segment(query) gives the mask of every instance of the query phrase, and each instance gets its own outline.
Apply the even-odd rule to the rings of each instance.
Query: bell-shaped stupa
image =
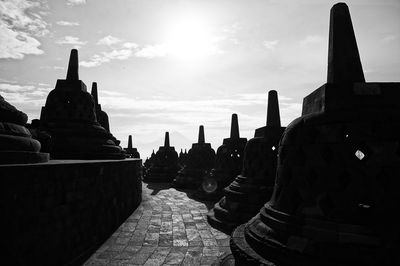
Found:
[[[184,152],[182,148],[179,154],[179,163],[181,167],[182,167],[186,166],[187,162],[187,156],[188,158],[186,150],[186,148]]]
[[[281,127],[277,91],[271,90],[268,95],[267,120],[265,126],[255,130],[255,137],[249,140],[245,146],[242,172],[224,190],[224,195],[221,199],[208,214],[208,221],[214,227],[226,232],[230,232],[238,225],[247,221],[257,213],[265,202],[270,198],[274,184],[276,169],[277,153],[279,142],[285,128]]]
[[[399,143],[400,125],[400,83],[365,83],[348,7],[343,3],[338,3],[331,8],[330,23],[328,69],[328,82],[304,98],[302,116],[293,121],[287,128],[280,143],[276,179],[272,197],[264,206],[257,215],[246,224],[240,226],[232,233],[231,248],[237,265],[400,265],[399,253],[400,249],[399,205],[400,196],[398,192],[400,171]]]
[[[137,152],[137,148],[133,148],[132,141],[132,135],[129,135],[128,138],[128,147],[126,148],[124,148],[125,154],[127,158],[140,158],[140,155],[138,151]]]
[[[86,85],[79,79],[78,68],[78,51],[74,48],[71,52],[68,68],[67,76],[65,80],[57,80],[55,89],[50,92],[41,113],[41,124],[46,131],[49,132],[52,138],[52,146],[50,152],[52,159],[123,159],[125,156],[121,148],[113,141],[114,137],[103,127],[98,122],[96,116],[96,107],[95,102],[91,94],[87,92]]]
[[[49,154],[40,152],[41,148],[41,143],[37,140],[32,138],[30,131],[25,126],[28,118],[26,114],[18,110],[12,105],[9,103],[0,95],[0,164],[13,164],[34,163],[45,162],[49,160]]]
[[[166,132],[165,135],[164,146],[160,146],[159,149],[155,154],[153,158],[149,167],[146,172],[144,179],[145,182],[171,182],[180,168],[178,162],[178,155],[173,146],[170,146],[169,133],[170,132]]]
[[[186,188],[196,188],[200,186],[204,177],[205,177],[214,166],[215,162],[215,152],[212,148],[210,143],[205,142],[204,128],[201,124],[199,127],[198,142],[192,144],[192,148],[188,152],[186,165],[180,170],[174,180],[173,184],[175,187]]]
[[[247,138],[240,138],[238,119],[237,114],[232,114],[231,120],[230,137],[223,140],[223,144],[217,149],[215,166],[207,176],[203,178],[202,184],[196,196],[205,199],[219,199],[223,188],[230,184],[241,171],[243,163],[243,155],[245,146],[247,142]]]

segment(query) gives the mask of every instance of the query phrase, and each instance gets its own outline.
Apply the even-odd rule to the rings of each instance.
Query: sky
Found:
[[[253,138],[255,129],[265,125],[267,94],[270,89],[278,92],[282,125],[287,126],[292,120],[301,115],[302,99],[326,82],[330,7],[337,1],[323,0],[80,0],[0,0],[0,94],[9,102],[28,115],[29,120],[37,118],[49,92],[54,89],[57,79],[65,79],[70,49],[79,49],[80,77],[90,90],[92,82],[97,82],[101,107],[109,115],[111,132],[121,141],[121,147],[126,147],[129,133],[133,135],[133,143],[144,158],[163,144],[164,132],[170,131],[170,143],[179,151],[197,141],[199,125],[204,125],[206,141],[216,150],[229,135],[231,113],[238,113],[241,137]],[[348,0],[349,6],[365,76],[367,82],[398,82],[400,74],[400,0]]]

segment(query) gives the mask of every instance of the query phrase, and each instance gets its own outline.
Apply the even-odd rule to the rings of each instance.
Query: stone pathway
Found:
[[[141,204],[137,209],[119,228],[88,260],[84,265],[210,265],[221,255],[230,254],[229,243],[229,236],[211,227],[207,222],[206,215],[208,210],[205,204],[189,198],[185,192],[178,191],[166,184],[149,183],[143,185],[143,199]]]

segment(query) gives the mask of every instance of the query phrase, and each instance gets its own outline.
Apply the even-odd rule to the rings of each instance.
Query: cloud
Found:
[[[122,45],[124,48],[131,49],[135,49],[139,47],[139,45],[135,43],[129,42],[127,42]]]
[[[275,40],[271,41],[264,41],[263,44],[268,50],[272,50],[275,49],[279,42],[279,40]]]
[[[97,45],[102,45],[111,46],[113,45],[121,42],[121,40],[117,38],[110,35],[106,36],[101,39],[97,42]]]
[[[0,1],[0,34],[1,38],[0,47],[0,58],[23,59],[25,55],[32,54],[37,55],[45,53],[39,48],[41,44],[37,38],[42,37],[48,34],[47,24],[40,14],[40,10],[43,8],[41,2],[35,2],[23,0],[16,0],[12,1]]]
[[[95,67],[107,62],[109,62],[112,60],[125,60],[132,56],[132,50],[128,49],[121,49],[119,50],[113,50],[110,52],[103,52],[100,54],[96,54],[91,58],[87,61],[82,61],[81,60],[80,65],[84,67]]]
[[[75,22],[63,21],[57,21],[56,24],[62,26],[78,26],[80,25],[79,22]]]
[[[320,43],[325,39],[321,36],[317,35],[310,35],[308,36],[302,40],[300,42],[301,45],[310,45]]]
[[[73,45],[74,48],[79,48],[87,43],[86,41],[80,41],[78,37],[70,36],[65,36],[64,38],[57,41],[56,42],[57,44],[66,45]]]
[[[0,83],[0,93],[4,98],[5,100],[14,105],[20,110],[28,114],[29,119],[38,118],[40,109],[45,103],[47,96],[49,92],[52,88],[47,84],[27,85],[23,85],[11,83]]]
[[[82,5],[86,4],[86,0],[66,0],[67,4],[67,5],[72,6],[78,5]]]
[[[139,49],[135,52],[135,56],[140,57],[147,58],[162,57],[167,55],[168,53],[168,48],[164,45],[161,44],[157,45],[148,45]]]

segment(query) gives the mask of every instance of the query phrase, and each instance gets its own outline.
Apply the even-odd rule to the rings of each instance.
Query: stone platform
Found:
[[[1,235],[0,245],[1,265],[81,265],[132,213],[139,206],[141,199],[141,159],[127,159],[125,160],[64,160],[33,164],[14,164],[0,165],[0,213],[2,214],[0,231]]]
[[[213,228],[207,223],[206,216],[208,210],[207,205],[212,206],[211,204],[198,202],[188,197],[193,191],[178,191],[166,183],[143,184],[143,198],[142,203],[136,210],[92,256],[84,265],[212,265],[218,257],[230,254],[229,241],[229,236]]]

